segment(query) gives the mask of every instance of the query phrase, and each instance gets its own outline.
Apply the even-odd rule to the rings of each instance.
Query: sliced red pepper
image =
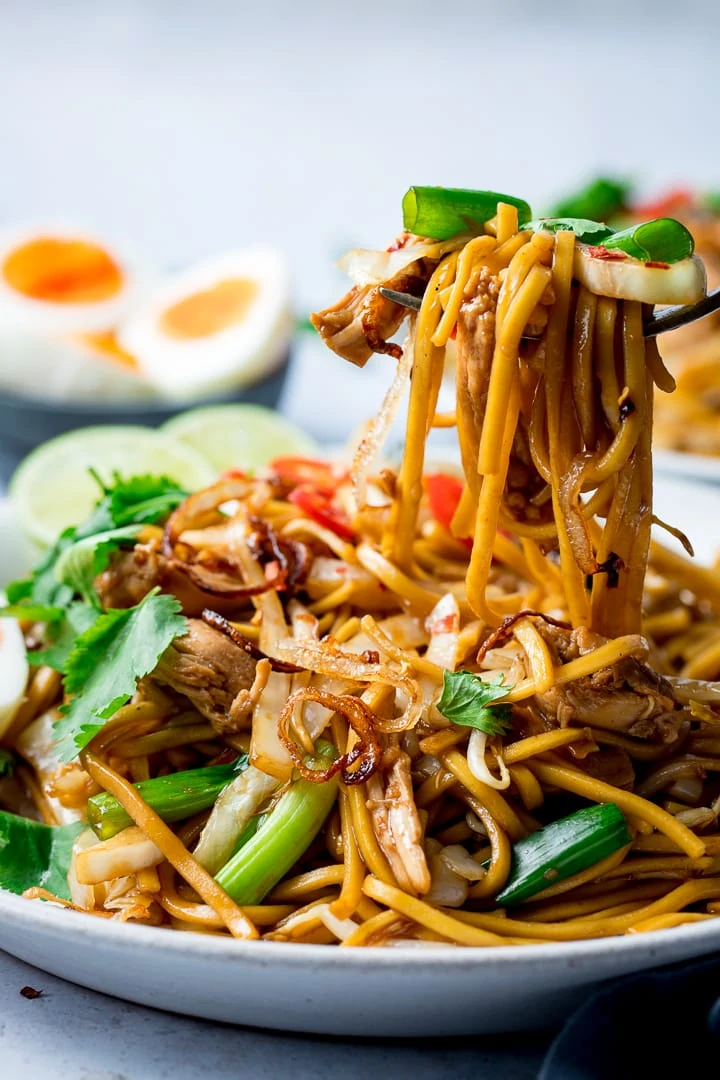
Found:
[[[288,496],[288,500],[295,505],[320,525],[330,530],[342,539],[352,542],[355,538],[355,534],[344,512],[333,504],[327,493],[309,484],[303,484],[296,487]]]
[[[335,465],[326,461],[298,456],[281,456],[270,462],[269,468],[278,476],[287,481],[298,484],[308,484],[319,490],[331,494],[335,491],[339,483],[345,480],[348,475],[348,470],[341,466]]]
[[[428,495],[431,511],[436,521],[448,529],[462,497],[463,485],[459,479],[449,474],[438,473],[426,475],[425,484]]]
[[[460,502],[463,491],[463,484],[457,477],[447,474],[440,473],[425,475],[425,485],[432,514],[436,521],[450,532],[451,523]],[[462,538],[460,542],[472,549],[472,538]]]
[[[693,200],[693,194],[689,189],[677,188],[669,191],[657,199],[632,207],[633,216],[640,220],[648,220],[661,217],[672,216],[673,211],[689,206]]]

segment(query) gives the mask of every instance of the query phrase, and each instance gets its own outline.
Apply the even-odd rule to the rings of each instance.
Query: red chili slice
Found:
[[[436,521],[445,528],[450,530],[451,523],[461,499],[463,490],[463,483],[453,475],[439,473],[437,474],[430,474],[425,477],[425,484],[432,514]],[[464,538],[460,541],[472,549],[472,539]]]
[[[306,483],[295,488],[288,496],[288,500],[295,505],[320,525],[330,530],[343,539],[350,542],[355,541],[355,534],[344,512],[334,505],[326,492]]]
[[[689,206],[693,200],[693,194],[689,189],[677,188],[669,191],[657,199],[639,205],[632,208],[633,216],[639,220],[648,220],[661,217],[671,216],[673,211]]]
[[[318,490],[331,494],[335,491],[339,483],[347,478],[348,470],[325,461],[298,456],[283,456],[275,458],[268,467],[278,476],[292,483],[307,485],[311,485]]]

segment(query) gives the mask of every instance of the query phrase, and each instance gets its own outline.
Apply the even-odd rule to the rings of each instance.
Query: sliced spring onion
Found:
[[[417,235],[438,240],[445,240],[461,233],[477,233],[485,223],[495,217],[498,203],[502,202],[517,207],[519,224],[524,225],[532,217],[530,205],[521,199],[498,192],[436,187],[411,187],[404,196],[402,203],[404,229]]]
[[[589,183],[586,187],[559,201],[551,208],[550,214],[555,217],[578,218],[592,219],[598,221],[607,221],[627,207],[632,184],[626,181],[602,177],[598,177]]]
[[[545,231],[555,233],[561,231],[573,231],[580,242],[592,245],[602,244],[609,237],[613,236],[613,230],[603,224],[596,221],[582,218],[562,217],[538,218],[526,224],[525,229],[536,231]]]
[[[673,264],[690,257],[694,251],[694,241],[691,233],[682,223],[672,218],[664,217],[645,222],[614,233],[602,243],[607,250],[619,250],[632,257],[644,262],[651,261]]]
[[[505,906],[521,903],[546,888],[592,866],[631,842],[625,818],[615,803],[607,803],[588,807],[553,823],[513,844],[511,873],[505,887],[495,899],[498,905]]]
[[[182,820],[206,809],[213,804],[222,791],[235,777],[247,768],[249,758],[242,756],[230,764],[210,766],[176,773],[140,782],[134,786],[147,804],[165,821],[170,823]],[[115,797],[105,792],[90,797],[87,806],[87,818],[95,833],[102,840],[107,840],[132,824],[132,820]]]
[[[308,848],[324,823],[335,801],[337,793],[337,777],[323,783],[315,783],[302,779],[293,781],[261,823],[254,835],[237,851],[216,876],[216,880],[237,903],[244,905],[259,904]],[[316,757],[306,759],[310,767],[328,768],[336,756],[334,747],[327,743],[319,741],[316,746]]]
[[[699,301],[705,294],[706,279],[703,263],[695,256],[667,266],[652,267],[643,262],[623,256],[617,259],[610,258],[595,249],[576,245],[573,276],[595,294],[612,298],[638,301],[651,304],[670,305],[690,304]]]

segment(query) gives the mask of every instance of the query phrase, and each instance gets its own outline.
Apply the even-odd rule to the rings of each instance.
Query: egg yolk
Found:
[[[258,285],[254,280],[237,278],[219,281],[208,289],[187,296],[166,310],[160,318],[160,327],[164,334],[175,339],[189,340],[205,338],[228,329],[244,319],[258,292]]]
[[[137,368],[137,363],[134,357],[120,346],[114,331],[105,331],[96,333],[88,333],[79,335],[80,342],[88,346],[105,359],[116,362],[128,368]]]
[[[101,248],[86,241],[40,237],[20,246],[6,257],[2,267],[2,274],[7,284],[20,293],[32,299],[63,304],[99,302],[110,298],[119,292],[123,282],[121,270],[108,253]]]

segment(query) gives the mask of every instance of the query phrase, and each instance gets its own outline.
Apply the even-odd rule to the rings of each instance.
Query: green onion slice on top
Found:
[[[478,233],[485,223],[496,216],[498,203],[502,202],[517,207],[519,224],[524,225],[532,217],[530,205],[523,200],[503,193],[439,187],[411,187],[404,196],[402,203],[404,230],[430,239],[445,240],[462,233]]]
[[[672,264],[690,257],[694,251],[694,240],[688,229],[680,222],[671,218],[658,218],[615,233],[601,243],[609,250],[618,250],[643,262],[653,261]]]

